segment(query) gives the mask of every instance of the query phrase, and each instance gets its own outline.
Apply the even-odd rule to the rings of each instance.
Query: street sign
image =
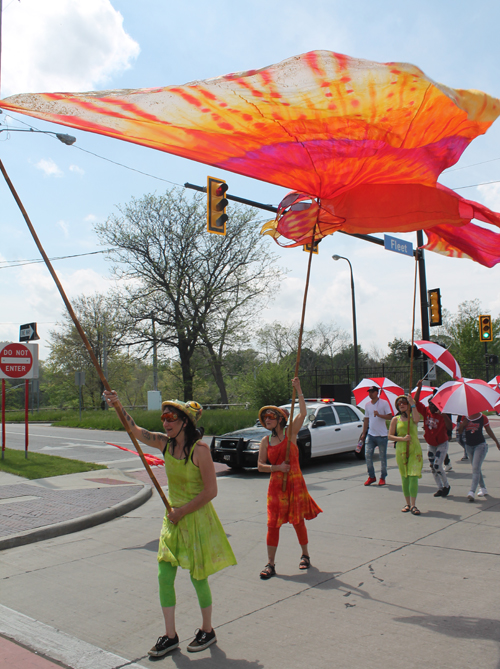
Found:
[[[29,341],[33,341],[41,339],[40,338],[37,333],[36,326],[37,328],[37,322],[33,323],[25,324],[20,326],[20,333],[19,342]]]
[[[389,250],[397,253],[404,254],[409,256],[413,256],[413,246],[411,242],[390,236],[391,235],[384,235],[384,246],[386,250]]]
[[[79,372],[75,372],[75,385],[80,386],[86,385],[85,384],[85,372],[83,371],[77,371]]]
[[[30,346],[19,343],[11,343],[4,346],[0,351],[0,378],[9,379],[29,379],[38,378],[38,345],[35,344]]]

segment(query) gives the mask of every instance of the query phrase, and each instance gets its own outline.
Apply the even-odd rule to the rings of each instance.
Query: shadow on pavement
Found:
[[[225,652],[216,644],[214,644],[204,651],[200,653],[191,654],[182,650],[176,650],[171,653],[167,657],[171,658],[172,662],[180,669],[194,668],[199,666],[206,667],[223,668],[230,667],[234,669],[264,669],[264,665],[257,661],[249,661],[242,659],[238,659],[228,658]],[[148,658],[151,664],[155,664],[157,662],[165,659],[165,656],[160,658]],[[206,656],[210,653],[209,657]]]
[[[139,550],[144,550],[156,553],[158,552],[159,539],[155,539],[155,540],[148,542],[148,543],[141,546],[126,547],[126,548],[122,549],[128,551]]]
[[[466,638],[498,642],[500,642],[500,627],[498,619],[478,618],[472,617],[450,616],[415,615],[406,617],[394,618],[394,621],[419,626],[428,630],[456,638],[462,639]],[[496,668],[500,669],[500,657]]]

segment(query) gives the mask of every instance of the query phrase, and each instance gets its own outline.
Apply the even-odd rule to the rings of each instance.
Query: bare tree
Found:
[[[257,333],[257,341],[266,361],[279,362],[291,354],[296,354],[298,344],[299,330],[298,324],[284,324],[276,321],[259,329]],[[325,355],[332,358],[348,344],[349,338],[346,332],[334,324],[330,323],[320,323],[311,329],[304,328],[302,340],[302,350],[308,349],[319,355]]]
[[[276,258],[268,249],[267,241],[259,235],[260,226],[250,209],[238,207],[231,208],[226,237],[207,234],[204,200],[201,196],[187,197],[183,191],[173,189],[160,196],[151,194],[118,208],[119,214],[110,216],[106,223],[97,226],[96,230],[104,244],[113,247],[111,257],[116,261],[115,272],[119,278],[130,280],[126,284],[127,309],[134,327],[134,341],[152,347],[152,328],[142,328],[141,323],[154,321],[156,342],[177,350],[182,372],[185,400],[193,397],[193,372],[191,363],[196,346],[204,345],[223,402],[227,402],[222,366],[224,351],[236,343],[249,326],[250,317],[257,311],[261,300],[268,298],[278,283],[279,273],[274,266]]]

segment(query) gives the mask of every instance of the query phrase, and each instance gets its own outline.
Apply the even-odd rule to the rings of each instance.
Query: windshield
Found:
[[[315,419],[314,418],[316,412],[316,408],[312,407],[307,407],[307,414],[304,420],[303,425],[304,426],[306,426]],[[291,408],[291,407],[290,403],[289,405],[285,405],[280,408],[286,408],[289,412]],[[297,404],[294,408],[294,415],[296,415],[296,411],[298,411],[298,409]]]

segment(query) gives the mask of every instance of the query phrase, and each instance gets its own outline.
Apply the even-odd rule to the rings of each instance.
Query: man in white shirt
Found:
[[[386,421],[392,418],[391,410],[387,401],[379,398],[379,387],[373,386],[368,389],[368,393],[371,401],[365,406],[365,415],[361,439],[365,444],[365,455],[368,472],[368,478],[364,485],[369,486],[376,481],[375,471],[373,463],[373,452],[378,445],[381,464],[381,473],[379,485],[385,485],[387,474],[387,452],[388,432]],[[365,438],[368,433],[368,439]]]

